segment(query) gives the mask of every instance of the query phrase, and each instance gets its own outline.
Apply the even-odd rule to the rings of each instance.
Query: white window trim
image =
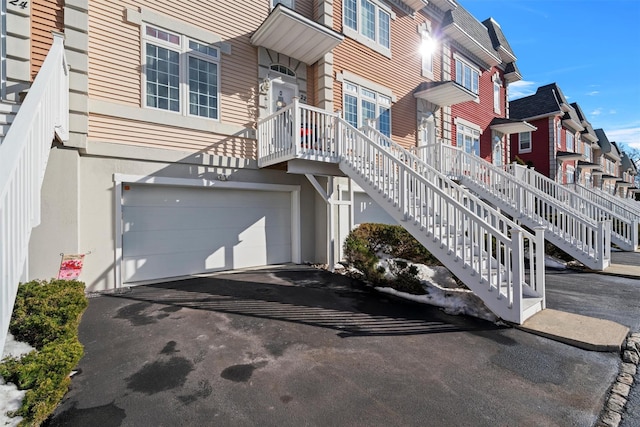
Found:
[[[375,104],[376,129],[380,130],[379,127],[377,118],[379,117],[380,107],[387,106],[379,101],[382,97],[390,100],[388,107],[391,115],[391,108],[394,101],[390,96],[372,89],[364,85],[359,84],[352,81],[343,81],[343,106],[345,103],[345,97],[349,94],[356,97],[357,101],[358,112],[357,119],[358,119],[357,128],[358,128],[369,124],[363,122],[362,110],[362,103],[363,99],[362,90],[363,89],[376,93],[376,97],[375,101],[369,100]],[[345,90],[345,84],[350,84],[358,87],[358,93],[354,94]],[[389,126],[390,137],[392,133],[392,121],[390,115]]]
[[[345,70],[337,73],[336,76],[336,80],[342,83],[346,81],[350,82],[374,91],[391,98],[391,102],[394,103],[398,101],[392,90],[386,87],[362,77],[358,75]]]
[[[466,120],[459,118],[454,119],[454,123],[456,126],[456,146],[464,151],[464,147],[458,146],[458,136],[463,135],[468,135],[468,132],[460,132],[460,127],[466,128],[472,131],[476,131],[478,133],[477,137],[478,141],[478,151],[477,155],[480,156],[482,130],[480,126]],[[475,138],[475,135],[469,135],[474,138]]]
[[[457,68],[456,61],[460,61],[466,65],[474,71],[478,72],[478,92],[475,100],[476,104],[480,102],[480,80],[482,76],[482,72],[480,68],[472,61],[454,52],[453,56],[454,60],[453,64],[454,68]],[[456,80],[458,77],[456,72],[456,74]],[[471,89],[467,89],[471,91]]]
[[[342,3],[343,16],[342,17],[342,26],[343,34],[370,48],[375,51],[389,58],[392,58],[391,50],[392,36],[391,31],[392,21],[396,19],[396,15],[389,6],[378,0],[366,0],[368,1],[376,6],[376,11],[375,15],[376,23],[378,22],[378,8],[389,14],[390,18],[389,23],[389,48],[382,45],[377,40],[373,40],[360,33],[360,29],[361,25],[360,20],[360,0],[356,0],[357,10],[356,14],[358,26],[358,30],[355,30],[345,24],[344,8],[344,0]],[[376,25],[376,37],[378,37],[378,28]]]
[[[528,131],[530,132],[521,132],[517,134],[518,136],[518,152],[521,153],[528,153],[532,152],[532,132]],[[521,134],[528,134],[529,136],[529,148],[527,149],[523,149],[521,143]]]
[[[220,49],[220,52],[224,54],[231,54],[231,44],[222,41],[222,37],[217,34],[172,18],[168,17],[147,9],[143,8],[139,11],[132,8],[125,8],[125,21],[140,26],[144,23],[149,24],[153,26],[157,26],[202,42],[206,44],[210,44]]]
[[[480,126],[474,123],[458,117],[454,119],[454,123],[456,126],[460,125],[476,130],[482,135],[482,130]]]
[[[492,79],[493,83],[493,87],[492,92],[493,90],[494,113],[501,114],[501,101],[500,90],[502,86],[502,83],[498,74],[496,72]]]
[[[143,22],[141,26],[141,70],[146,70],[146,48],[147,44],[153,45],[179,52],[179,111],[158,108],[147,105],[146,80],[146,72],[141,72],[141,99],[143,108],[147,108],[155,110],[164,111],[190,117],[197,117],[208,120],[220,121],[221,117],[221,62],[220,58],[221,54],[220,49],[216,47],[217,53],[217,59],[189,49],[189,41],[193,41],[201,44],[206,44],[199,40],[196,40],[187,36],[165,28],[160,28],[156,25]],[[216,99],[217,103],[216,107],[217,117],[213,118],[190,113],[188,72],[188,62],[189,56],[212,63],[217,65],[216,81],[217,95]],[[155,28],[175,34],[180,38],[180,46],[145,35],[147,27]]]
[[[435,52],[431,51],[429,57],[430,58],[426,58],[424,52],[421,52],[421,66],[422,76],[428,78],[432,80],[434,79],[434,72],[433,74],[434,66],[434,56]],[[427,38],[432,39],[433,37],[431,33],[425,29],[420,32],[420,42],[423,43]],[[431,62],[430,66],[426,67],[425,66],[430,59],[430,63]]]
[[[572,165],[567,165],[565,171],[565,179],[567,184],[572,184],[576,182],[575,177],[575,167],[571,166]]]

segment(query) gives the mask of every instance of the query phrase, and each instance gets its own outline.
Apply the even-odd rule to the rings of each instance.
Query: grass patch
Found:
[[[83,355],[83,347],[78,339],[78,328],[81,316],[88,304],[84,291],[84,283],[76,281],[53,280],[49,282],[43,281],[32,281],[19,286],[9,330],[18,341],[27,342],[36,349],[20,359],[7,357],[0,365],[0,375],[8,382],[14,383],[19,389],[27,391],[21,407],[11,416],[23,416],[22,426],[38,426],[49,417],[67,391],[70,383],[69,375]]]

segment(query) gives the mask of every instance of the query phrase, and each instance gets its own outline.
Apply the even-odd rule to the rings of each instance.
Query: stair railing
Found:
[[[384,136],[365,127],[362,133],[343,120],[339,120],[341,128],[341,160],[362,175],[364,179],[389,198],[406,217],[406,221],[412,221],[431,231],[436,239],[450,251],[459,254],[464,264],[471,266],[489,285],[503,294],[511,304],[522,306],[522,285],[526,284],[539,295],[544,295],[544,247],[542,231],[538,230],[536,235],[528,232],[493,209],[405,149]],[[530,278],[526,280],[524,267],[525,241],[531,262]],[[438,227],[437,219],[448,227]],[[506,290],[501,288],[506,281]],[[452,234],[452,227],[458,231]],[[478,248],[483,256],[478,256]]]
[[[520,181],[511,174],[473,154],[467,153],[459,148],[444,144],[432,144],[422,150],[423,158],[428,162],[438,162],[441,166],[440,172],[484,192],[500,203],[502,209],[509,208],[513,212],[515,220],[522,221],[525,217],[531,222],[545,227],[548,232],[546,237],[555,236],[556,240],[571,248],[570,254],[593,269],[601,270],[607,267],[610,261],[611,239],[611,224],[607,221],[595,221],[568,207],[541,191]]]
[[[32,229],[40,223],[41,189],[49,154],[54,137],[64,141],[68,138],[69,109],[68,105],[69,83],[68,68],[63,47],[63,34],[54,34],[53,44],[25,99],[0,145],[0,352],[4,345],[19,282],[27,279],[29,241]]]
[[[633,251],[638,247],[638,217],[633,215],[627,210],[621,214],[617,214],[610,209],[583,196],[531,168],[514,163],[506,166],[506,171],[513,175],[519,180],[528,184],[570,207],[595,221],[611,221],[612,235],[612,241],[624,250]]]

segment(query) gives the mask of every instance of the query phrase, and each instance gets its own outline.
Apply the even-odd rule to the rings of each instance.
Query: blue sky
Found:
[[[459,0],[457,1],[480,21],[492,17],[499,23],[517,58],[516,62],[524,80],[510,86],[511,99],[533,94],[538,86],[556,82],[570,103],[577,102],[594,128],[602,128],[611,140],[640,150],[640,0]]]

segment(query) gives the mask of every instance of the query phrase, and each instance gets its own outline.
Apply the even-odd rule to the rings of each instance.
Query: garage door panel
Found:
[[[124,234],[123,238],[124,256],[133,256],[163,254],[182,251],[189,252],[198,251],[204,253],[211,253],[222,247],[233,247],[244,242],[251,242],[253,246],[259,245],[263,246],[270,245],[290,245],[291,235],[287,229],[283,231],[282,227],[266,227],[255,224],[245,228],[213,227],[206,229],[176,230],[166,230],[161,233],[142,231],[144,232],[129,232]],[[175,244],[180,241],[188,241],[188,245],[180,246]],[[180,250],[181,246],[185,249]]]
[[[155,186],[134,186],[128,191],[123,191],[123,205],[131,206],[182,207],[218,207],[223,206],[227,208],[237,207],[241,208],[254,207],[263,207],[267,204],[277,203],[290,204],[290,193],[247,190],[240,190],[195,188],[179,193],[172,192],[173,187]]]
[[[138,206],[124,208],[124,216],[126,220],[124,224],[124,231],[166,230],[211,229],[226,227],[225,223],[221,223],[218,219],[233,216],[233,223],[245,224],[249,226],[260,221],[266,221],[269,226],[283,226],[290,224],[291,218],[290,207],[271,208],[267,209],[263,208],[242,209],[217,207],[211,208],[194,207],[178,208]]]
[[[291,192],[230,190],[131,185],[129,190],[123,192],[123,282],[150,280],[223,270],[257,266],[291,261]]]

